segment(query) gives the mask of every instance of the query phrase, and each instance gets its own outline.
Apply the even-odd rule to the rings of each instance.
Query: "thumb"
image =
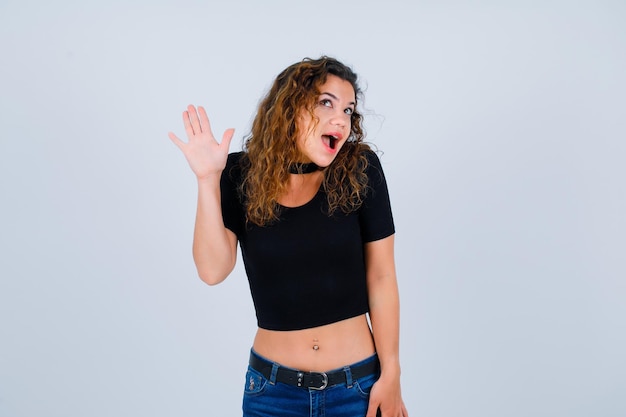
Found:
[[[185,143],[177,137],[174,133],[170,132],[169,131],[168,136],[173,143],[180,149],[183,150]]]
[[[225,131],[222,137],[221,146],[226,146],[227,149],[229,149],[231,141],[234,135],[235,130],[234,128],[230,128]]]

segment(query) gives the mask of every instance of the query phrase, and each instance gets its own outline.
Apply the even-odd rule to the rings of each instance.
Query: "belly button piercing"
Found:
[[[314,349],[315,351],[319,350],[319,346],[317,345],[313,345],[312,349],[313,347],[313,351]]]

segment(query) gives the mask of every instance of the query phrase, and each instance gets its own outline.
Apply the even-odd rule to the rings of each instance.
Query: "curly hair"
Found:
[[[301,134],[297,119],[302,109],[308,111],[315,123],[320,122],[313,112],[319,98],[321,85],[326,82],[328,75],[333,75],[351,83],[357,99],[362,95],[357,83],[357,76],[350,68],[333,58],[324,56],[318,59],[307,58],[286,68],[278,75],[268,93],[261,101],[250,133],[244,141],[245,156],[241,159],[244,175],[240,192],[245,196],[248,221],[261,226],[267,225],[278,219],[280,212],[279,197],[286,192],[289,178],[289,165],[301,161],[302,156],[296,144],[296,138]],[[367,176],[365,172],[368,163],[364,151],[370,148],[363,142],[365,136],[362,124],[362,116],[356,109],[351,115],[351,128],[350,135],[332,163],[324,170],[322,186],[327,196],[329,216],[338,209],[347,214],[359,208],[367,191]]]

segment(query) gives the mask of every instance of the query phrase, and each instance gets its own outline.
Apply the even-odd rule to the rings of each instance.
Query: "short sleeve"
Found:
[[[359,220],[363,242],[370,242],[382,239],[395,233],[395,229],[388,190],[386,181],[380,161],[377,155],[369,149],[366,153],[368,164],[366,171],[368,178],[368,188],[367,193],[359,214]]]
[[[244,228],[245,220],[245,213],[239,189],[242,179],[242,173],[240,163],[243,152],[229,153],[226,166],[222,173],[220,184],[222,214],[224,226],[235,233],[239,238]]]

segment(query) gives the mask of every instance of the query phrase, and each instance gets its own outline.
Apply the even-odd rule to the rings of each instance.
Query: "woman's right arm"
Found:
[[[169,137],[183,153],[197,178],[198,186],[198,199],[193,244],[193,256],[199,276],[205,282],[212,286],[221,282],[228,276],[235,266],[237,238],[235,234],[224,226],[222,215],[220,191],[220,182],[221,174],[226,164],[229,146],[234,133],[234,129],[226,129],[220,144],[216,141],[211,131],[209,120],[204,108],[190,105],[183,114],[183,121],[188,139],[186,143],[170,132]]]

